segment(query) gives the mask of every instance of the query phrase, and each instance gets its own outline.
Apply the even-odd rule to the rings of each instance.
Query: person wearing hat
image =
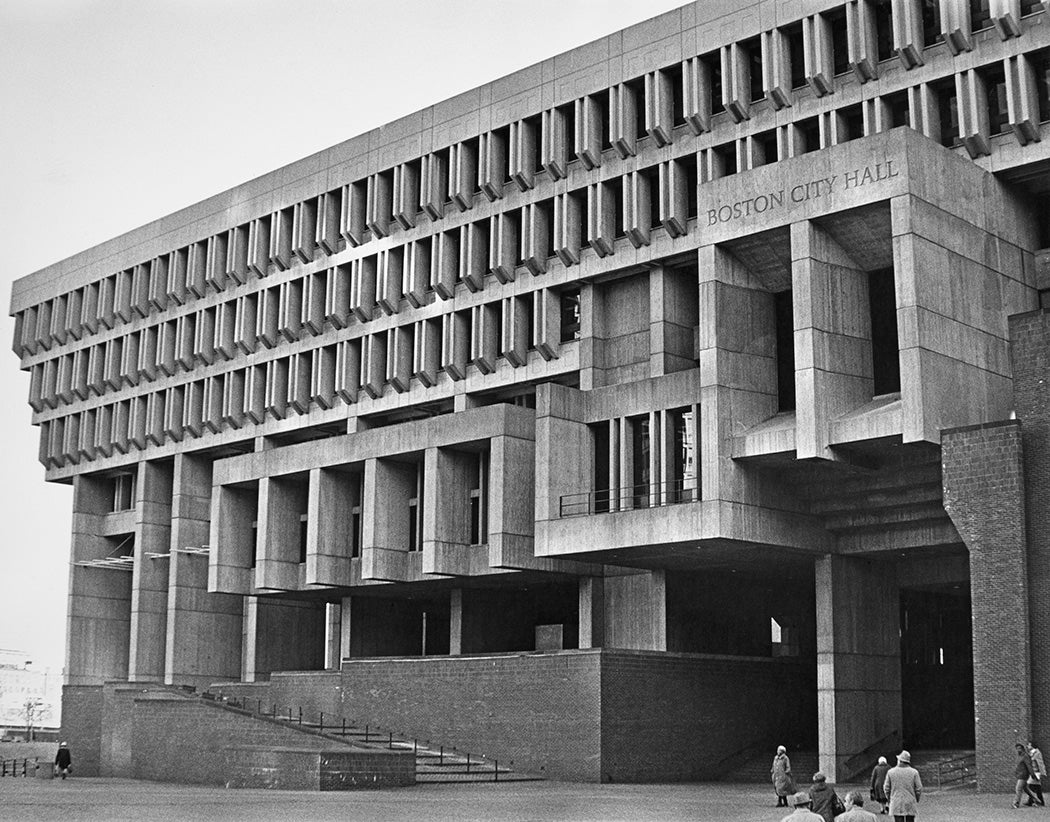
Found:
[[[813,783],[810,789],[810,794],[812,802],[812,809],[814,813],[819,815],[825,822],[833,822],[834,818],[845,810],[843,802],[826,782],[826,775],[819,771],[813,775]]]
[[[890,769],[887,760],[884,756],[880,756],[877,764],[874,768],[872,773],[870,791],[870,798],[880,804],[880,813],[884,814],[888,813],[888,798],[884,789],[886,775]]]
[[[862,792],[857,790],[853,790],[848,792],[845,798],[845,812],[836,817],[835,822],[878,822],[876,815],[863,809],[864,799]]]
[[[918,771],[912,767],[910,753],[903,749],[897,756],[897,765],[889,770],[886,776],[884,790],[889,799],[889,813],[894,816],[895,822],[913,822],[917,813],[917,806],[921,798],[922,784]]]
[[[774,789],[777,796],[777,807],[788,807],[788,797],[796,791],[791,773],[791,763],[784,746],[778,746],[777,751],[772,763],[771,772],[771,777]]]
[[[55,767],[56,775],[60,775],[64,780],[71,771],[71,754],[67,744],[64,740],[61,742],[55,758]]]
[[[803,790],[792,795],[788,800],[790,804],[794,808],[794,812],[782,818],[781,822],[824,822],[823,817],[815,813],[811,810],[812,802],[810,795]]]
[[[1019,808],[1022,796],[1026,797],[1025,804],[1031,806],[1036,800],[1036,796],[1028,784],[1035,774],[1034,766],[1024,745],[1017,743],[1015,747],[1018,759],[1015,768],[1015,776],[1016,780],[1014,808]]]

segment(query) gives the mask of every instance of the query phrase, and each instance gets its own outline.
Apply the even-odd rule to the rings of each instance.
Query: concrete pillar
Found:
[[[126,679],[128,671],[132,574],[125,570],[98,569],[71,564],[67,619],[66,650],[66,685],[97,685],[109,679]],[[72,528],[71,563],[107,557],[115,545],[101,535],[108,511],[112,508],[112,484],[105,479],[78,474],[74,479]]]
[[[471,574],[471,537],[469,490],[477,480],[474,469],[476,457],[472,454],[441,448],[427,448],[424,455],[426,481],[423,491],[423,572],[458,576]]]
[[[409,499],[416,495],[417,468],[416,464],[380,459],[370,459],[365,462],[362,520],[363,541],[362,548],[362,579],[400,581],[410,577],[409,537]]]
[[[307,512],[307,485],[299,479],[263,477],[259,482],[259,500],[257,538],[257,561],[255,571],[255,586],[260,590],[275,590],[280,591],[297,590],[300,586],[301,530],[301,517]]]
[[[353,624],[352,617],[352,597],[343,597],[340,606],[340,668],[341,666],[341,660],[351,657],[351,629]]]
[[[327,623],[325,665],[326,670],[338,670],[340,666],[340,656],[342,644],[341,633],[342,624],[341,607],[339,602],[331,603],[326,603],[326,617]]]
[[[648,572],[606,577],[603,584],[604,612],[604,647],[663,651],[667,650],[666,627],[666,580],[664,571],[660,569]]]
[[[817,560],[815,571],[816,597],[819,766],[831,782],[848,780],[867,770],[877,753],[900,748],[902,723],[899,623],[899,595],[894,564],[828,554]]]
[[[306,585],[349,586],[351,582],[352,509],[358,499],[357,490],[360,479],[358,474],[314,467],[310,472],[307,511],[307,539],[305,581]]]
[[[649,305],[650,323],[650,374],[654,377],[694,367],[693,354],[693,330],[697,320],[697,307],[695,303],[695,283],[689,274],[690,283],[685,281],[682,274],[658,266],[650,271]]]
[[[173,488],[171,504],[171,549],[203,546],[208,543],[211,513],[211,489],[212,463],[209,459],[185,454],[176,454],[174,459]]]
[[[258,506],[258,493],[256,487],[215,486],[212,490],[211,521],[209,532],[210,545],[208,591],[235,594],[248,594],[254,583],[254,573],[256,546],[256,522]]]
[[[213,682],[238,679],[241,672],[243,607],[245,596],[207,592],[209,568],[208,555],[179,549],[173,549],[167,564],[169,569],[164,678],[166,684],[205,686]]]
[[[604,591],[604,581],[602,577],[587,576],[578,578],[579,592],[579,604],[578,611],[579,617],[578,644],[580,649],[602,647],[604,643],[605,614]]]
[[[458,588],[450,590],[450,655],[462,655],[463,631],[463,589]]]
[[[595,362],[601,352],[595,350],[605,341],[599,338],[603,332],[601,325],[600,318],[596,316],[595,305],[598,291],[592,283],[583,283],[580,287],[580,339],[578,345],[580,383],[579,387],[581,391],[591,391],[595,386]]]
[[[577,496],[591,491],[593,487],[592,477],[594,461],[592,435],[582,418],[584,396],[581,391],[552,383],[537,385],[536,402],[534,472],[535,520],[541,522],[559,518],[561,496],[572,496],[575,503],[585,506],[586,498]],[[497,469],[490,461],[490,472],[494,474]]]
[[[833,238],[814,223],[807,221],[791,225],[791,238],[796,397],[796,449],[798,458],[836,458],[829,447],[831,422],[840,415],[869,401],[873,395],[870,316],[867,273],[859,269]]]
[[[136,484],[134,568],[132,575],[131,612],[128,680],[133,681],[160,681],[164,675],[164,670],[169,570],[167,560],[151,556],[169,553],[171,526],[173,467],[170,463],[140,462]]]
[[[488,564],[494,567],[523,568],[537,567],[534,555],[535,529],[535,509],[532,479],[535,462],[535,444],[533,440],[508,435],[492,437],[490,441],[488,505]]]

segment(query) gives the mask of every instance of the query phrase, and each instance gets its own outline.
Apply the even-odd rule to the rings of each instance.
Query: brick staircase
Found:
[[[311,719],[298,710],[283,712],[274,708],[270,710],[252,701],[230,696],[219,696],[206,692],[192,696],[230,710],[236,710],[301,731],[312,736],[331,740],[361,748],[410,751],[416,756],[416,783],[510,782],[539,781],[543,777],[514,770],[510,763],[468,752],[464,752],[450,746],[436,745],[429,740],[420,740],[367,724],[321,715]]]
[[[752,754],[742,763],[728,771],[719,781],[738,783],[770,783],[770,770],[775,749]],[[791,762],[792,773],[800,790],[810,783],[812,775],[818,769],[818,755],[816,751],[789,751],[788,755]]]

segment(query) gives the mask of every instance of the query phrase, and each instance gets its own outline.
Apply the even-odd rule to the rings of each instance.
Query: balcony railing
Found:
[[[565,495],[559,497],[559,517],[563,518],[659,507],[697,501],[701,498],[698,478],[684,478],[661,483],[648,483],[611,490],[603,490]]]

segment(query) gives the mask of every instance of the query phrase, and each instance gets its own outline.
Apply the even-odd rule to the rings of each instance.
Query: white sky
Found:
[[[12,280],[147,222],[405,114],[680,5],[684,0],[171,0],[0,0],[0,315],[0,454],[0,522],[6,533],[0,543],[0,648],[25,650],[38,667],[63,665],[71,498],[71,487],[46,484],[37,458],[38,430],[29,426],[28,381],[10,350],[14,323],[6,316]]]

